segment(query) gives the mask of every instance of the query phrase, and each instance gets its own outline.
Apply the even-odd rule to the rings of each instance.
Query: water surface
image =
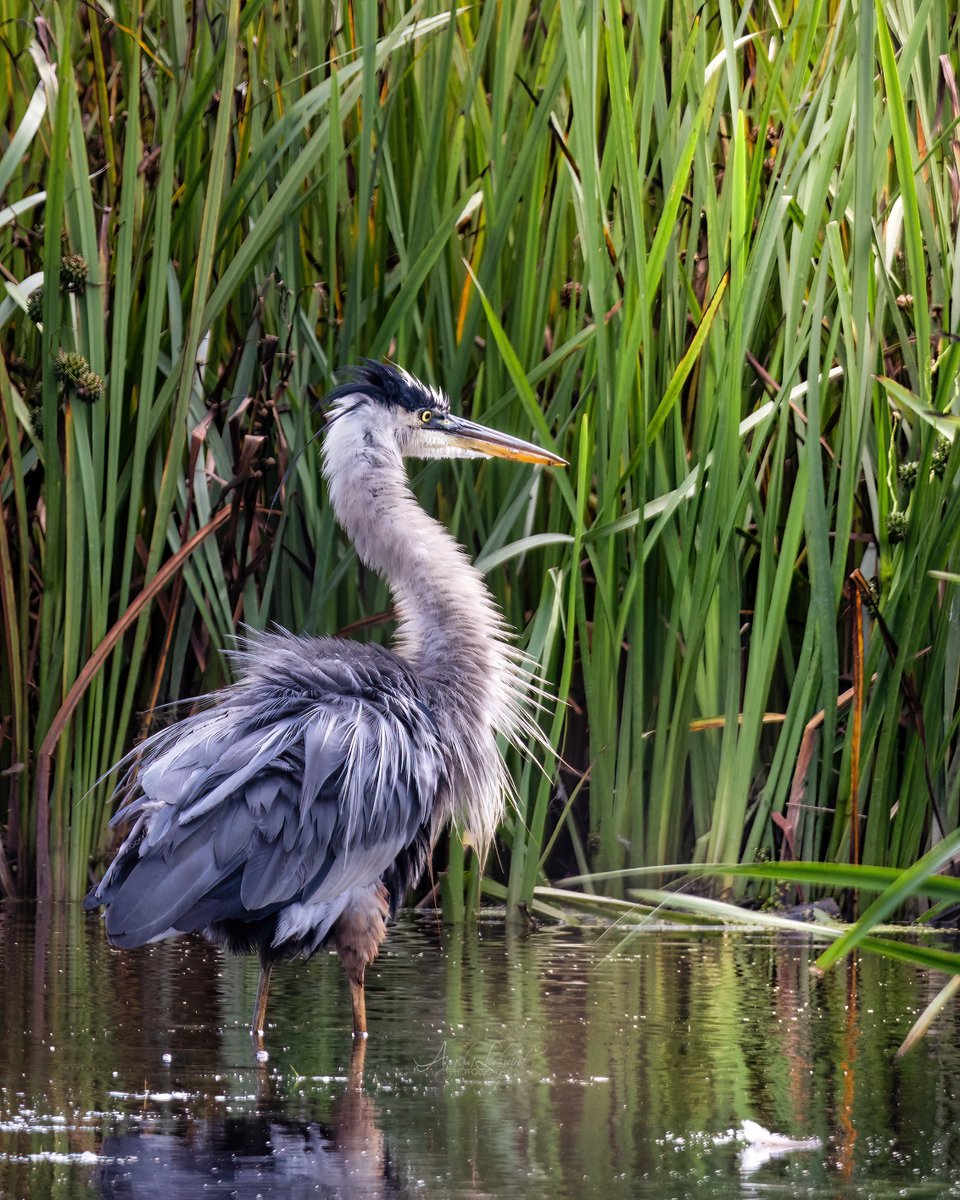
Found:
[[[33,909],[0,910],[0,1195],[7,1197],[290,1197],[549,1197],[960,1196],[960,1053],[956,1010],[943,1017],[924,1046],[896,1064],[893,1055],[911,1023],[942,982],[902,964],[867,957],[817,980],[809,969],[817,951],[808,939],[791,935],[649,932],[634,936],[552,927],[521,934],[487,919],[466,934],[425,918],[403,917],[367,977],[369,1036],[363,1067],[353,1059],[348,991],[336,958],[325,956],[275,970],[265,1064],[257,1064],[246,1028],[256,987],[256,963],[231,959],[193,937],[122,953],[107,946],[100,921],[71,907],[38,920]],[[736,1136],[744,1119],[794,1139],[819,1139],[820,1148],[771,1157],[744,1147]]]

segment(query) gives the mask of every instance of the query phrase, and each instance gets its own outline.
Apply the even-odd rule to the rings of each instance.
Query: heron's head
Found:
[[[401,368],[368,360],[352,371],[349,380],[337,386],[329,395],[327,448],[348,433],[370,447],[395,447],[401,456],[423,458],[466,457],[498,457],[546,465],[565,466],[567,461],[547,450],[452,414],[449,401],[444,393],[428,386]]]

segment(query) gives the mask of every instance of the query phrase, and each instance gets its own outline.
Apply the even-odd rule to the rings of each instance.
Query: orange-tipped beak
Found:
[[[434,424],[433,429],[442,433],[449,444],[471,453],[508,459],[516,461],[563,467],[569,465],[566,460],[555,454],[530,443],[457,416],[449,415]]]

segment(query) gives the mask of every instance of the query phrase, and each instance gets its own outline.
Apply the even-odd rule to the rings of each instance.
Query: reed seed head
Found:
[[[909,523],[907,513],[896,509],[887,516],[887,536],[890,543],[895,544],[902,542],[906,536],[909,527]]]
[[[86,288],[88,272],[88,266],[84,258],[78,254],[68,254],[61,257],[60,274],[60,291],[77,294],[82,294]]]
[[[86,359],[80,353],[60,351],[55,360],[55,371],[58,381],[65,390],[71,391],[79,398],[92,403],[102,398],[104,387],[101,377],[91,369]]]
[[[43,298],[43,292],[42,288],[38,288],[28,297],[26,310],[28,318],[35,324],[39,326],[42,322]]]

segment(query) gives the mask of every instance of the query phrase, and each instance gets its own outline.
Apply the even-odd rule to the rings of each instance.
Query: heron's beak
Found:
[[[555,466],[568,466],[567,461],[555,454],[530,443],[457,416],[449,415],[435,427],[443,432],[445,441],[449,444],[473,453],[519,461]]]

